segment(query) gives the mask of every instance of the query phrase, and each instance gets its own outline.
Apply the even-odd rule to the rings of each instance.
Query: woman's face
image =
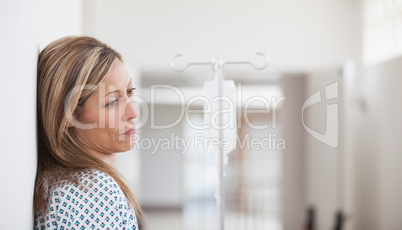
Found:
[[[96,92],[89,97],[84,104],[84,108],[83,112],[77,120],[80,124],[94,124],[95,128],[80,128],[78,124],[74,127],[74,131],[77,137],[85,146],[90,153],[103,160],[107,161],[111,158],[114,159],[114,153],[127,151],[134,146],[134,136],[135,130],[134,119],[139,115],[134,102],[134,90],[132,80],[128,74],[123,63],[117,59],[110,71],[103,81],[99,85]]]

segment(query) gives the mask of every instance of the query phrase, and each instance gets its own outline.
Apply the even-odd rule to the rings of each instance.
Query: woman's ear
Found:
[[[74,126],[69,120],[68,124],[68,128],[74,127]]]

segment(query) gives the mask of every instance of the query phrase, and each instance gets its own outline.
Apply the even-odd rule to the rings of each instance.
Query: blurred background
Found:
[[[202,124],[203,118],[202,103],[193,103],[183,109],[179,95],[171,90],[155,90],[155,86],[168,85],[179,89],[187,102],[193,97],[202,95],[203,82],[214,79],[211,66],[195,66],[179,73],[170,66],[173,55],[183,53],[182,63],[195,62],[210,62],[212,53],[228,61],[250,61],[258,65],[264,64],[255,52],[264,52],[270,59],[270,66],[260,72],[247,65],[224,66],[225,79],[233,80],[240,92],[237,117],[237,133],[240,141],[256,138],[266,138],[266,148],[243,148],[238,145],[229,155],[225,167],[225,229],[291,230],[304,229],[393,230],[402,228],[402,130],[402,56],[402,0],[325,0],[205,1],[51,0],[15,1],[0,2],[0,63],[2,71],[0,96],[6,104],[1,109],[1,162],[0,173],[2,180],[0,217],[2,229],[30,229],[32,224],[32,196],[36,165],[36,62],[38,52],[53,40],[68,35],[86,35],[93,36],[110,45],[123,55],[126,67],[134,79],[140,112],[137,146],[127,153],[119,154],[116,166],[125,177],[144,209],[150,229],[217,229],[215,190],[216,170],[214,155],[203,148],[197,148],[195,136],[202,131],[193,128],[189,123]],[[188,149],[181,143],[173,147],[151,145],[159,140],[167,145],[174,143],[174,138],[189,141]],[[176,122],[174,126],[156,130],[153,125],[162,126]],[[249,101],[257,96],[268,100],[268,105],[262,100]],[[306,103],[309,98],[319,99],[312,103]],[[182,111],[186,114],[186,119],[179,119]],[[245,107],[253,110],[245,114]]]

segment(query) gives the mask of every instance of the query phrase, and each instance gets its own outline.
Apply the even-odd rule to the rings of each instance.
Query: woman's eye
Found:
[[[136,88],[130,88],[132,89],[128,90],[128,95],[130,96],[134,95],[134,92]]]
[[[116,104],[118,100],[117,99],[113,101],[108,103],[107,106],[111,107],[116,105]]]

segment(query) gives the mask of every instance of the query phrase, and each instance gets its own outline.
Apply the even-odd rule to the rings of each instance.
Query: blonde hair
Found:
[[[85,152],[84,148],[75,135],[72,129],[68,128],[68,120],[65,109],[71,111],[78,118],[83,111],[83,106],[87,98],[94,93],[96,89],[84,86],[96,86],[104,79],[114,62],[122,59],[120,54],[105,44],[91,37],[64,37],[49,44],[39,55],[37,73],[37,105],[38,139],[38,157],[34,196],[34,213],[45,212],[47,208],[48,187],[60,179],[66,179],[78,183],[72,174],[83,170],[94,169],[105,172],[116,181],[124,193],[130,206],[134,209],[140,224],[143,219],[143,213],[141,208],[134,196],[120,174],[111,166]],[[68,94],[74,90],[74,94]],[[69,103],[65,104],[68,98]]]

